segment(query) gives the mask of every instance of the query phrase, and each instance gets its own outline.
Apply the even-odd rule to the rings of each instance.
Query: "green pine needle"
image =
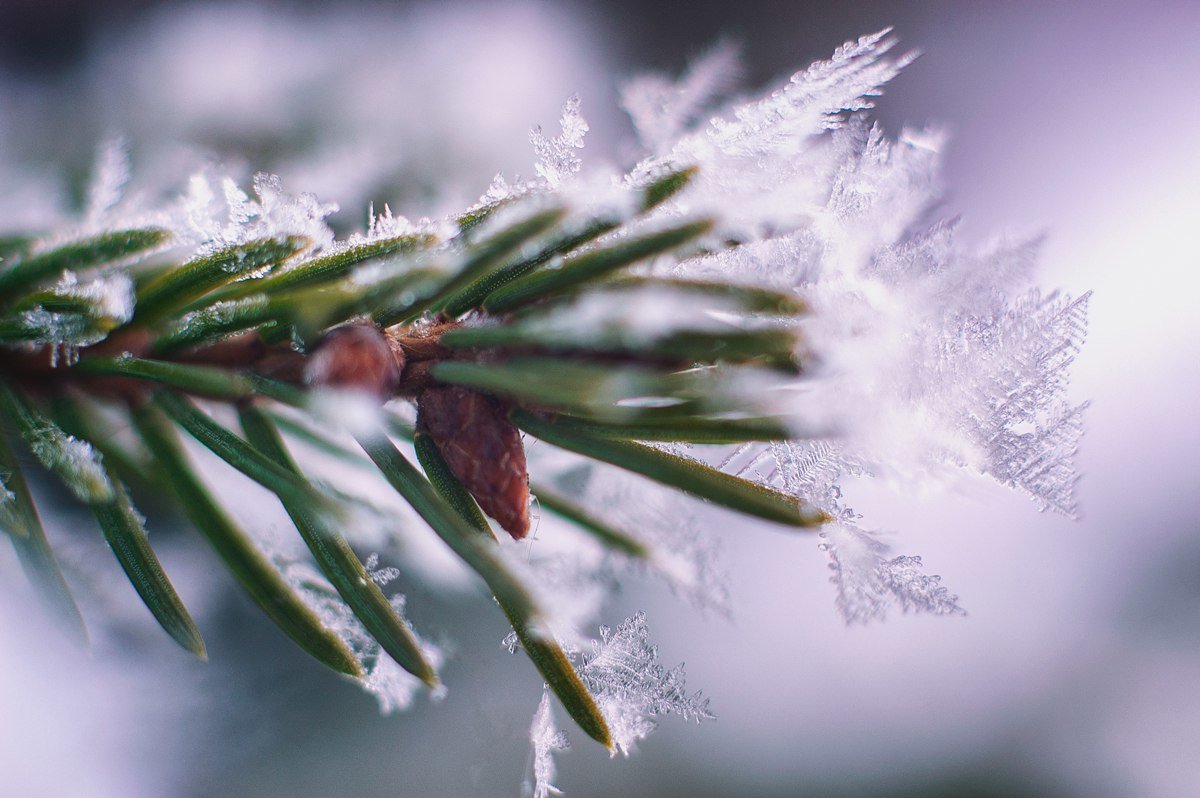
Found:
[[[261,239],[222,249],[165,272],[138,291],[135,319],[142,323],[154,322],[173,312],[181,311],[211,291],[236,279],[283,262],[311,244],[310,240],[297,236],[286,236]]]
[[[142,438],[178,497],[182,510],[192,523],[206,538],[250,597],[279,628],[314,658],[336,671],[355,677],[363,675],[358,661],[343,641],[327,629],[290,587],[249,538],[217,503],[190,463],[167,417],[155,405],[146,403],[135,410],[133,417]]]
[[[714,226],[712,220],[700,220],[595,249],[567,259],[557,268],[544,268],[527,275],[492,294],[483,304],[484,309],[493,314],[506,313],[543,298],[570,290],[643,260],[680,247],[710,232]]]
[[[280,495],[280,499],[302,538],[312,553],[320,569],[370,634],[397,663],[431,687],[438,686],[437,674],[412,632],[377,586],[343,537],[330,529],[323,514],[314,511],[312,505]],[[285,447],[270,418],[260,409],[252,405],[244,405],[240,411],[240,420],[249,440],[271,460],[299,478],[300,472]]]
[[[93,504],[93,510],[106,541],[141,599],[165,631],[186,650],[203,660],[208,658],[201,634],[163,570],[147,539],[143,521],[131,504],[123,486],[116,482],[113,499]]]
[[[78,607],[47,538],[19,464],[6,436],[0,431],[0,467],[4,474],[4,488],[13,495],[4,504],[5,531],[8,532],[23,569],[43,602],[71,638],[86,647],[88,643],[88,634]]]
[[[525,651],[573,720],[592,738],[611,749],[613,745],[610,732],[603,715],[559,644],[541,626],[538,613],[522,587],[495,556],[484,547],[497,542],[486,520],[462,487],[445,466],[428,436],[418,432],[416,436],[418,456],[423,449],[434,468],[433,482],[425,481],[385,437],[359,441],[391,483],[444,539],[486,582],[516,633]]]
[[[19,291],[59,275],[65,270],[77,271],[142,255],[163,245],[170,240],[171,234],[164,229],[146,228],[110,232],[61,246],[5,264],[0,271],[0,298],[14,297]],[[0,299],[0,304],[8,304]]]
[[[517,425],[530,434],[553,445],[632,471],[664,484],[731,509],[783,524],[799,527],[815,527],[829,520],[826,514],[799,499],[720,471],[709,466],[646,445],[596,436],[583,427],[563,418],[546,419],[524,410],[514,410],[511,415]]]

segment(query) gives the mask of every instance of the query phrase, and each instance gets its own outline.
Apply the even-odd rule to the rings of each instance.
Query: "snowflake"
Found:
[[[364,565],[370,576],[371,580],[381,587],[385,586],[400,576],[400,572],[398,568],[387,566],[379,567],[379,553],[372,553],[368,557]]]
[[[538,159],[535,168],[536,173],[552,188],[556,188],[567,178],[579,172],[582,162],[575,150],[583,148],[585,135],[589,128],[579,111],[580,99],[577,95],[570,97],[564,106],[560,122],[561,134],[551,139],[544,135],[540,126],[533,129],[530,134],[530,139]]]
[[[957,603],[957,598],[940,585],[940,577],[922,573],[921,557],[902,556],[892,557],[889,547],[871,535],[849,524],[828,524],[823,530],[821,548],[830,554],[831,580],[837,587],[836,607],[848,623],[863,622],[884,617],[889,606],[898,606],[903,612],[922,612],[939,615],[964,613]]]
[[[595,698],[608,723],[617,750],[628,755],[636,743],[654,730],[659,716],[677,714],[685,720],[701,721],[715,719],[709,708],[709,700],[699,692],[689,694],[686,689],[684,668],[682,664],[670,670],[658,663],[658,648],[650,643],[644,611],[626,620],[614,631],[607,627],[600,627],[601,639],[593,643],[591,652],[584,656],[578,671]]]

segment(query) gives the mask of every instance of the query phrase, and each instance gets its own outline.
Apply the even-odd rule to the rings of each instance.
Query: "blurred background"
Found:
[[[1081,522],[1040,514],[1020,495],[968,479],[950,495],[917,499],[866,486],[856,506],[895,530],[897,551],[920,554],[968,609],[966,618],[894,617],[882,624],[846,629],[833,609],[833,591],[816,540],[720,522],[733,618],[703,613],[654,584],[628,583],[604,612],[610,624],[644,608],[665,664],[687,660],[689,686],[709,694],[718,721],[691,727],[669,716],[631,758],[614,760],[568,728],[576,747],[560,757],[557,783],[569,796],[796,795],[1192,796],[1200,786],[1200,428],[1194,407],[1200,391],[1200,257],[1194,239],[1200,208],[1200,105],[1193,100],[1200,71],[1200,5],[1188,2],[709,2],[179,4],[137,0],[0,0],[0,179],[6,228],[35,222],[76,194],[101,139],[126,135],[138,171],[178,174],[196,144],[248,170],[277,170],[289,188],[340,202],[342,228],[362,226],[368,199],[415,217],[472,201],[498,172],[532,174],[529,126],[555,128],[563,100],[578,92],[591,127],[584,159],[629,165],[633,131],[618,109],[617,86],[642,70],[678,71],[717,40],[741,44],[747,90],[768,89],[846,40],[888,25],[923,56],[888,87],[875,115],[893,135],[904,124],[941,123],[953,133],[945,161],[946,215],[962,214],[966,236],[980,241],[997,232],[1047,233],[1040,284],[1077,294],[1093,288],[1089,340],[1074,370],[1074,398],[1092,400],[1081,457]],[[75,651],[38,617],[10,551],[0,554],[0,796],[505,796],[518,794],[528,761],[527,729],[541,691],[533,670],[498,647],[504,628],[474,600],[442,607],[424,625],[454,643],[446,699],[383,718],[371,698],[305,660],[242,600],[222,571],[164,532],[164,559],[188,603],[204,605],[211,663],[197,664],[161,640],[112,565],[81,545],[73,565],[113,584],[84,615],[119,619],[90,657]],[[65,545],[86,521],[61,502],[46,523]]]

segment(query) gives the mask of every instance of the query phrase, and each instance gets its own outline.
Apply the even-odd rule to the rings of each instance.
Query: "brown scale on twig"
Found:
[[[307,359],[304,374],[306,384],[367,393],[385,402],[395,394],[405,362],[403,352],[392,346],[388,337],[375,326],[366,324],[342,325],[329,331]]]
[[[416,399],[419,429],[428,433],[448,467],[485,512],[515,539],[525,538],[529,530],[529,495],[526,459],[519,431],[509,420],[505,404],[499,399],[465,388],[435,384],[429,373],[432,366],[452,353],[439,343],[442,333],[458,324],[448,323],[390,335],[369,324],[348,325],[330,330],[309,358],[305,374],[307,383],[368,391],[384,400],[400,394]]]
[[[419,429],[428,433],[451,471],[475,499],[486,514],[493,518],[515,539],[524,538],[530,530],[527,462],[519,430],[509,420],[505,403],[494,397],[457,386],[431,386],[423,391],[417,401]]]
[[[501,399],[462,387],[441,385],[431,378],[430,371],[437,362],[453,357],[456,353],[439,342],[444,333],[460,326],[457,322],[449,321],[405,331],[389,338],[403,365],[398,392],[416,399],[419,429],[429,434],[450,470],[477,502],[480,508],[515,539],[527,537],[530,526],[527,463],[519,429],[507,418],[508,405]]]

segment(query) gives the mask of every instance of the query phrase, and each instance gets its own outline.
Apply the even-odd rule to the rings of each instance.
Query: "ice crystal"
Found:
[[[583,641],[583,632],[597,615],[605,600],[614,590],[618,581],[612,567],[606,563],[603,553],[583,547],[576,547],[535,545],[521,552],[520,570],[527,574],[525,581],[530,584],[544,615],[542,622],[548,631],[568,646],[574,646]],[[515,555],[519,547],[507,547]]]
[[[400,572],[397,568],[389,566],[380,567],[379,562],[379,553],[373,552],[368,558],[364,565],[372,580],[374,582],[381,587],[385,586],[400,576]]]
[[[113,269],[81,281],[74,271],[65,271],[58,282],[46,292],[50,299],[20,313],[17,320],[24,338],[31,343],[49,347],[51,366],[73,363],[80,348],[99,342],[114,328],[128,321],[132,316],[134,301],[133,281],[124,270]]]
[[[963,613],[957,602],[957,597],[940,585],[940,577],[921,573],[921,557],[901,556],[892,557],[890,548],[872,535],[850,524],[836,523],[825,526],[821,547],[830,554],[831,581],[837,589],[836,606],[847,623],[860,623],[884,617],[889,607],[896,606],[905,612],[922,612],[941,615]]]
[[[449,238],[456,232],[456,228],[447,220],[438,220],[422,217],[414,221],[404,216],[393,213],[391,207],[385,203],[381,213],[375,214],[375,206],[372,202],[368,207],[368,225],[365,233],[355,233],[346,238],[335,243],[327,252],[336,252],[349,249],[359,245],[402,236],[415,235],[430,235],[437,239]]]
[[[381,714],[386,715],[405,710],[410,707],[417,693],[422,692],[423,684],[382,650],[368,635],[368,642],[360,648],[355,649],[363,664],[365,675],[361,681],[361,687],[378,701]],[[442,650],[429,641],[418,638],[426,658],[435,670],[442,665],[444,658]],[[404,607],[404,597],[397,595],[390,600],[396,613],[402,615]],[[445,687],[439,685],[431,695],[432,699],[439,700],[445,695]],[[366,634],[365,630],[361,630],[361,634]]]
[[[294,196],[285,192],[280,176],[257,172],[253,179],[254,199],[246,194],[231,177],[219,178],[223,206],[217,201],[212,178],[204,173],[192,175],[181,213],[182,229],[188,230],[203,246],[201,252],[242,244],[256,239],[289,236],[302,236],[308,239],[312,248],[319,249],[330,245],[334,238],[333,230],[325,223],[325,218],[338,210],[338,204],[321,202],[314,194],[304,193]]]
[[[664,491],[659,500],[645,505],[642,524],[639,528],[650,552],[649,560],[644,564],[650,575],[659,579],[676,595],[688,601],[698,609],[728,618],[732,616],[733,607],[729,587],[729,576],[723,554],[724,549],[720,538],[706,531],[687,502],[676,497],[667,497]],[[638,571],[639,562],[627,562],[628,570]]]
[[[615,631],[601,626],[601,639],[593,644],[591,652],[583,658],[579,671],[606,717],[617,750],[628,755],[636,743],[653,731],[660,716],[676,713],[685,720],[701,721],[713,719],[708,700],[699,692],[689,694],[686,689],[683,664],[669,670],[660,664],[657,647],[650,644],[645,614],[640,612],[621,623]]]
[[[567,750],[570,746],[565,733],[557,726],[551,706],[548,688],[544,690],[533,720],[530,730],[531,752],[530,773],[522,787],[522,795],[528,798],[546,798],[563,793],[552,782],[556,774],[556,769],[553,756],[556,752]]]
[[[638,168],[648,172],[663,162],[699,165],[699,178],[676,203],[685,208],[718,210],[725,228],[747,243],[670,265],[671,275],[739,280],[797,290],[813,308],[800,357],[809,374],[791,389],[764,391],[796,432],[798,439],[769,445],[751,444],[727,451],[720,467],[807,498],[838,518],[840,531],[824,540],[838,586],[838,605],[849,622],[881,616],[888,605],[911,611],[954,612],[958,604],[921,570],[920,558],[893,557],[843,497],[844,482],[853,477],[879,477],[904,485],[942,483],[963,466],[1029,493],[1040,506],[1074,516],[1074,465],[1084,406],[1066,401],[1069,367],[1085,335],[1086,299],[1044,295],[1030,287],[1038,242],[1002,240],[979,248],[962,244],[954,223],[928,219],[940,196],[939,164],[945,137],[939,130],[905,130],[893,141],[861,113],[911,56],[891,57],[895,42],[885,31],[843,45],[831,58],[794,75],[788,86],[759,100],[721,109],[705,124],[697,112],[671,114],[663,97],[716,96],[715,81],[694,75],[671,87],[659,80],[632,84],[625,98],[641,130],[677,130],[677,136],[643,134],[649,157]]]
[[[32,343],[49,345],[50,366],[73,365],[76,361],[80,347],[102,340],[105,336],[105,331],[96,329],[91,319],[81,314],[53,312],[40,307],[21,313],[20,322]]]
[[[98,152],[92,178],[90,182],[85,216],[90,220],[97,221],[118,204],[122,198],[131,175],[131,168],[127,144],[122,138],[114,138],[103,144]]]
[[[886,30],[843,45],[829,61],[817,63],[793,76],[787,86],[763,98],[726,109],[703,126],[693,126],[675,139],[652,145],[647,158],[634,172],[651,173],[661,162],[701,165],[701,177],[686,195],[689,208],[709,209],[720,215],[727,229],[742,238],[768,237],[780,230],[790,230],[814,220],[813,212],[828,196],[825,184],[837,162],[824,154],[827,143],[820,134],[843,125],[848,113],[870,108],[872,98],[913,56],[886,57],[896,44]]]
[[[1020,488],[1032,496],[1042,509],[1051,509],[1073,518],[1078,513],[1074,489],[1078,476],[1073,461],[1082,432],[1082,412],[1088,403],[1073,405],[1065,401],[1067,371],[1079,350],[1086,331],[1086,309],[1090,293],[1075,299],[1054,294],[1044,297],[1032,289],[995,317],[972,319],[957,341],[985,364],[977,366],[970,384],[987,402],[986,411],[970,417],[972,435],[987,452],[984,469],[1002,483]]]
[[[381,714],[390,714],[408,709],[424,687],[420,680],[405,670],[385,653],[339,596],[334,588],[303,553],[270,535],[262,541],[288,583],[321,620],[322,624],[343,639],[360,662],[364,675],[357,683],[377,700]],[[444,659],[441,648],[417,636],[425,655],[436,670]],[[405,602],[403,595],[396,594],[389,600],[397,615],[403,618]]]
[[[871,98],[879,94],[882,87],[916,56],[910,53],[893,60],[885,57],[897,44],[888,28],[843,44],[828,61],[819,61],[792,76],[787,86],[758,101],[744,104],[736,109],[735,120],[713,119],[707,137],[727,152],[774,151],[782,139],[790,135],[808,135],[817,130],[840,127],[847,113],[874,107]]]
[[[246,314],[266,308],[269,299],[262,295],[255,295],[241,299],[221,301],[204,308],[184,314],[172,327],[171,335],[185,334],[197,326],[223,325]]]
[[[553,138],[547,138],[539,125],[530,132],[530,139],[538,159],[535,168],[536,173],[552,188],[556,188],[567,178],[579,172],[582,162],[575,150],[583,148],[585,135],[590,129],[580,113],[580,98],[576,95],[568,99],[564,106],[560,122],[561,134]]]
[[[685,74],[676,81],[665,75],[653,74],[641,75],[629,81],[621,90],[621,103],[629,115],[643,145],[652,152],[665,151],[687,130],[697,124],[718,100],[735,86],[742,70],[737,46],[724,41],[690,63]]]
[[[74,272],[66,272],[53,290],[57,295],[87,303],[90,312],[114,326],[127,322],[132,317],[134,306],[134,290],[133,281],[127,273],[122,271],[111,271],[105,274],[83,282],[79,282]]]

